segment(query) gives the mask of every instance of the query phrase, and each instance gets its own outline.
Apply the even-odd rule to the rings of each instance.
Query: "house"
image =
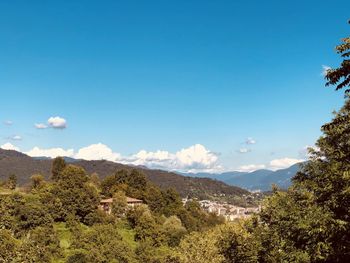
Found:
[[[100,201],[99,209],[103,210],[104,211],[108,214],[111,214],[112,210],[112,208],[113,198],[107,198],[109,199],[104,199]],[[143,204],[143,202],[142,200],[129,197],[126,197],[127,206],[131,208],[135,207],[139,205]]]

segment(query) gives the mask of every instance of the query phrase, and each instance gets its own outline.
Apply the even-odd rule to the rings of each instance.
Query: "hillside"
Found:
[[[239,172],[235,171],[218,174],[203,173],[193,174],[184,174],[182,175],[193,177],[204,177],[219,180],[225,182],[226,184],[238,186],[250,190],[257,190],[268,191],[271,189],[271,185],[275,184],[281,188],[286,189],[291,185],[291,179],[298,171],[300,167],[300,164],[296,164],[288,168],[274,171],[263,169],[248,173],[249,172]]]
[[[193,178],[180,175],[175,173],[158,170],[153,170],[141,167],[135,167],[112,162],[103,160],[97,161],[89,161],[83,160],[67,159],[66,161],[73,163],[84,168],[88,174],[97,173],[101,179],[112,174],[118,170],[125,169],[138,169],[145,173],[145,174],[149,180],[162,188],[166,188],[173,187],[184,197],[190,194],[201,198],[205,198],[213,196],[222,195],[241,196],[250,194],[249,192],[236,186],[231,186],[217,180],[206,178]],[[4,150],[0,149],[0,180],[6,180],[10,174],[14,174],[17,176],[19,185],[29,184],[31,175],[38,173],[40,173],[47,179],[49,179],[52,160],[45,158],[33,158],[19,152],[8,150]]]

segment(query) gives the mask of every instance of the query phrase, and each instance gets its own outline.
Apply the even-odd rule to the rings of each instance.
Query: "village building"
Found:
[[[214,213],[219,216],[223,216],[227,221],[232,221],[237,219],[250,217],[252,214],[257,213],[261,210],[261,206],[254,207],[250,207],[246,208],[233,205],[226,202],[220,202],[208,200],[203,200],[199,201],[200,206],[201,204],[202,209],[210,213]]]
[[[109,199],[104,199],[100,201],[99,209],[103,210],[104,211],[108,214],[111,214],[112,210],[113,198],[107,198]],[[131,208],[133,208],[139,205],[143,204],[143,201],[139,199],[128,197],[126,197],[127,206]]]

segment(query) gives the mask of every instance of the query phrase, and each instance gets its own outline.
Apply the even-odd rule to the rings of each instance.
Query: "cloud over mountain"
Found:
[[[24,153],[33,157],[47,157],[54,158],[58,156],[64,156],[78,159],[93,160],[106,160],[126,164],[146,166],[150,168],[175,171],[192,172],[215,172],[222,171],[222,167],[218,163],[218,154],[210,151],[200,144],[196,144],[173,153],[166,151],[159,150],[154,152],[149,152],[145,150],[142,150],[134,154],[126,156],[122,156],[122,154],[115,152],[105,144],[97,143],[81,148],[76,151],[74,149],[52,148],[44,149],[37,147],[35,147]],[[15,150],[19,151],[19,148],[7,143],[2,146],[3,149]]]
[[[15,146],[10,143],[6,143],[2,145],[1,144],[0,148],[6,150],[12,150],[19,151],[19,148]]]
[[[32,157],[47,157],[54,158],[58,156],[73,157],[74,155],[74,150],[72,149],[65,150],[61,148],[56,148],[42,149],[38,147],[34,147],[34,148],[27,152],[24,153]]]

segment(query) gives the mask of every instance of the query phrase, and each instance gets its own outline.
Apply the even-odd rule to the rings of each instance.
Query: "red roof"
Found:
[[[142,200],[129,197],[126,197],[127,201],[127,203],[139,203],[143,202]],[[107,199],[103,199],[99,202],[102,203],[113,203],[113,198],[109,198]]]

